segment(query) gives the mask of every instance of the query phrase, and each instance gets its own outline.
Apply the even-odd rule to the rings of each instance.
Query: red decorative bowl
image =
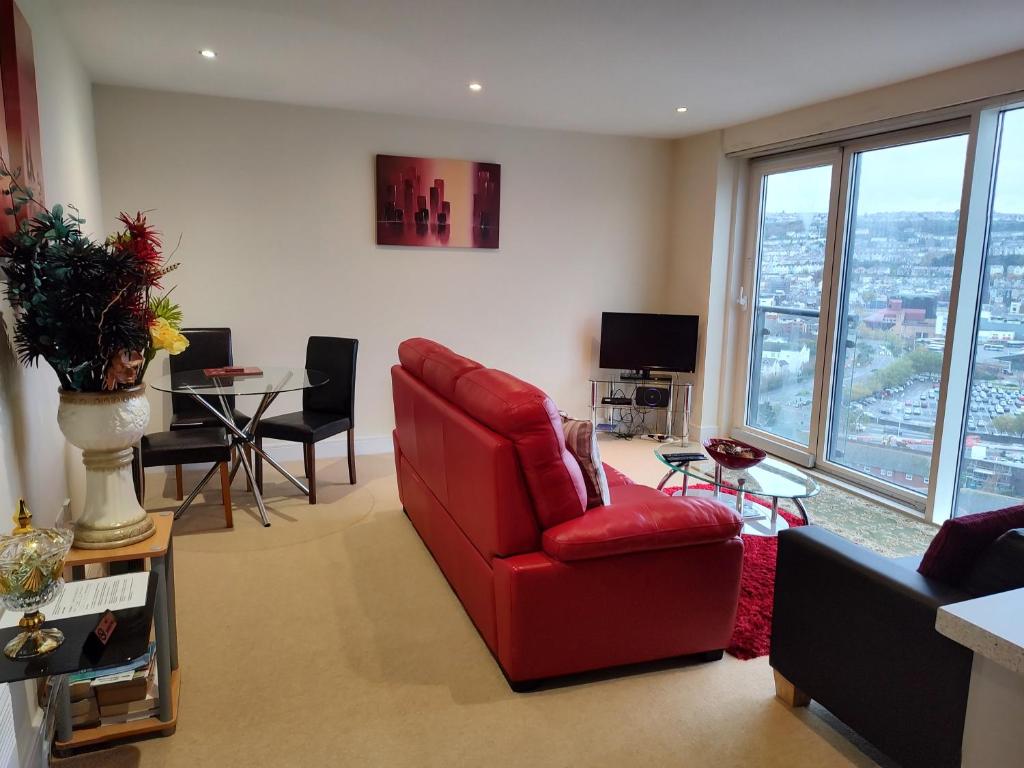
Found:
[[[725,438],[709,438],[702,443],[712,459],[724,467],[731,469],[744,469],[754,466],[763,460],[767,455],[763,450],[739,441]]]

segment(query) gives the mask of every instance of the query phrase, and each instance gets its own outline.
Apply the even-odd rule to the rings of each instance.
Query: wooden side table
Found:
[[[70,717],[58,717],[55,748],[59,750],[67,750],[154,733],[171,736],[176,728],[180,687],[180,676],[178,665],[172,534],[173,517],[171,512],[149,514],[155,524],[155,534],[146,540],[129,546],[111,549],[80,549],[72,546],[64,564],[71,568],[73,580],[84,578],[86,565],[149,559],[151,564],[151,570],[158,578],[154,615],[159,699],[159,710],[157,716],[126,723],[120,723],[75,730],[71,729]]]

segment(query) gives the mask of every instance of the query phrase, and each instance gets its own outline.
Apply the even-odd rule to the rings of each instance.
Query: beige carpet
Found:
[[[530,694],[514,694],[401,510],[390,455],[359,459],[360,484],[346,486],[344,462],[320,462],[320,504],[311,508],[284,483],[267,483],[273,526],[263,530],[241,482],[236,482],[236,529],[225,532],[215,489],[176,526],[176,567],[182,689],[178,733],[54,763],[69,766],[151,767],[244,766],[537,766],[869,766],[875,763],[848,741],[818,711],[791,711],[773,698],[772,675],[766,659],[646,668],[636,674],[596,675]],[[150,476],[148,509],[170,508],[169,488]],[[650,451],[646,444],[625,451]]]

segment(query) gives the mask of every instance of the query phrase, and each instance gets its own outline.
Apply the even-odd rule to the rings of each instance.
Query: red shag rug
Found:
[[[745,660],[767,655],[770,648],[770,637],[777,552],[777,537],[744,534],[744,552],[740,594],[735,628],[727,652],[737,658]],[[802,518],[780,508],[780,513],[792,527],[804,525]],[[770,508],[772,502],[747,494],[749,501]],[[705,484],[690,485],[690,490],[710,490],[712,486]],[[665,487],[664,492],[669,495],[682,491],[682,487]],[[735,495],[731,491],[723,490],[723,494]]]

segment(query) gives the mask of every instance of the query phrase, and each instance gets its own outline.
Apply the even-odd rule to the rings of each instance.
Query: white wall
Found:
[[[937,72],[920,77],[814,104],[729,127],[724,130],[723,143],[725,153],[746,152],[769,147],[790,145],[800,141],[821,142],[829,139],[830,134],[860,127],[871,131],[871,126],[899,118],[905,125],[907,116],[918,116],[921,122],[934,122],[933,112],[984,99],[1024,93],[1024,49],[1012,53]]]
[[[148,209],[171,246],[181,234],[180,270],[168,279],[186,313],[186,324],[231,326],[238,364],[302,364],[306,337],[312,333],[360,338],[357,398],[357,437],[386,437],[393,426],[389,371],[401,339],[426,335],[488,365],[505,369],[542,387],[566,410],[586,416],[601,310],[655,310],[661,302],[668,252],[672,151],[670,142],[462,123],[100,86],[94,89],[103,202],[109,225],[120,209]],[[501,247],[498,251],[377,247],[374,242],[374,157],[375,153],[464,158],[502,163]],[[168,404],[163,397],[155,396],[152,428],[166,423]],[[298,395],[281,396],[275,412],[297,408]],[[152,369],[166,370],[166,357]]]
[[[677,140],[674,145],[671,252],[667,272],[665,306],[667,312],[699,315],[701,319],[697,372],[682,379],[694,384],[694,401],[692,421],[700,429],[690,436],[695,439],[717,435],[723,426],[721,412],[727,399],[723,394],[725,372],[726,306],[731,297],[728,284],[730,254],[733,236],[732,204],[740,162],[724,158],[721,130]]]
[[[32,32],[41,128],[41,146],[47,202],[74,202],[90,222],[98,224],[102,221],[94,138],[91,89],[89,81],[46,0],[18,0]],[[65,467],[65,441],[56,425],[57,379],[47,365],[37,369],[23,369],[11,353],[8,330],[0,347],[0,531],[8,531],[15,503],[19,495],[27,498],[38,525],[52,524],[68,491]],[[11,686],[19,754],[22,765],[33,765],[39,760],[36,723],[40,720],[32,684]],[[10,311],[4,305],[4,316],[9,330]]]
[[[45,0],[22,0],[18,3],[32,30],[40,117],[43,170],[48,203],[73,203],[78,206],[90,226],[102,224],[90,82]],[[64,439],[56,425],[57,379],[45,362],[38,368],[22,369],[6,342],[0,350],[0,385],[4,391],[0,406],[0,433],[3,437],[0,473],[0,527],[8,525],[13,503],[19,495],[25,495],[41,524],[52,523],[67,493],[64,468]],[[9,308],[4,307],[5,322],[10,320]]]

